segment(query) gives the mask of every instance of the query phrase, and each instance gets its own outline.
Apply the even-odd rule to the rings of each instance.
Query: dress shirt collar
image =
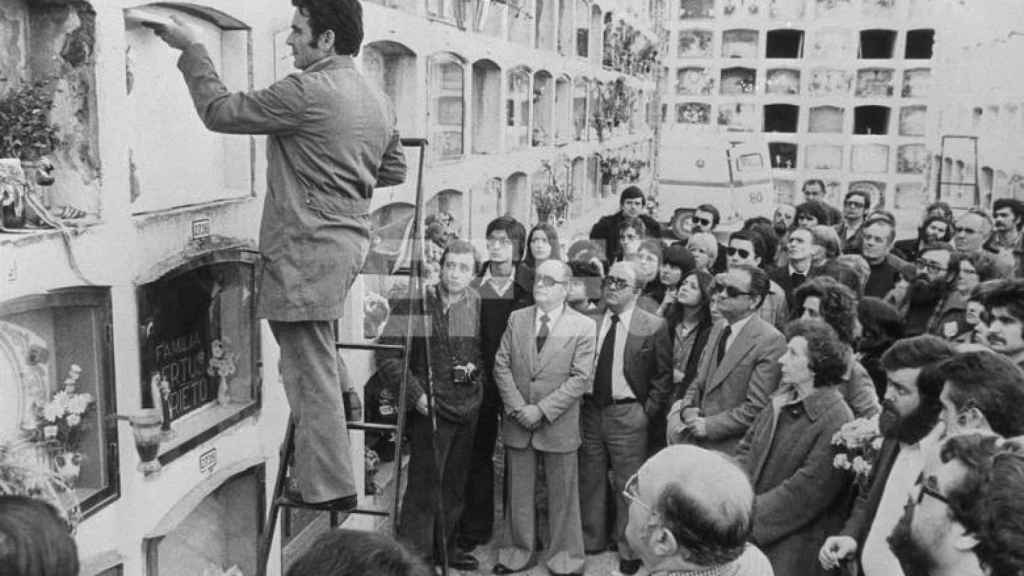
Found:
[[[788,264],[788,270],[790,277],[794,274],[800,274],[806,277],[809,275],[810,271],[813,266],[813,261],[810,261],[806,270],[801,272],[792,266],[792,262]]]
[[[628,306],[625,310],[617,314],[619,318],[619,324],[628,327],[631,321],[632,315],[635,308],[635,301]],[[611,316],[616,313],[609,308],[605,310],[602,326],[608,326],[611,320]]]
[[[557,321],[564,312],[565,308],[565,303],[548,312],[544,312],[538,305],[536,309],[535,324],[537,329],[539,330],[541,323],[541,318],[545,313],[548,317],[548,325],[549,329],[553,328]]]
[[[483,276],[481,278],[481,284],[485,284],[489,283],[498,295],[503,295],[507,293],[511,287],[515,279],[517,270],[516,266],[512,264],[511,273],[508,277],[500,277],[492,275],[491,270],[491,262],[485,267]]]
[[[734,338],[738,336],[738,335],[749,321],[757,314],[753,313],[733,323],[729,323],[728,325],[730,328],[730,338]]]

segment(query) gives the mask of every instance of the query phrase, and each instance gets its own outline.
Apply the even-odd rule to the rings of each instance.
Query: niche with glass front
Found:
[[[710,58],[712,55],[712,40],[713,36],[711,31],[694,29],[687,29],[678,31],[677,56],[682,59],[693,58]]]
[[[680,95],[685,95],[708,96],[712,94],[715,86],[715,78],[711,70],[699,66],[678,68],[676,76],[676,93]]]
[[[530,145],[531,78],[531,71],[523,66],[511,70],[508,75],[508,81],[506,105],[506,122],[505,133],[507,150],[513,150],[526,147]]]
[[[723,69],[721,73],[720,92],[723,95],[752,95],[756,87],[756,70],[752,68],[735,67]]]
[[[798,95],[800,92],[800,83],[801,75],[800,70],[794,69],[769,69],[767,72],[765,88],[767,94],[784,95]]]
[[[447,53],[433,55],[429,60],[430,96],[429,122],[431,148],[439,159],[455,159],[461,157],[464,152],[465,92],[464,63],[457,55]]]
[[[861,145],[854,145],[851,149],[851,171],[859,173],[884,173],[888,172],[889,164],[889,147],[881,144],[865,144]]]
[[[906,106],[900,108],[899,127],[899,135],[904,136],[925,136],[926,132],[927,118],[927,106]]]
[[[931,82],[931,70],[927,68],[906,69],[903,74],[903,80],[901,96],[907,98],[922,98],[928,96]]]
[[[225,248],[198,255],[154,278],[144,278],[136,290],[139,323],[142,405],[160,410],[165,430],[169,431],[160,447],[160,461],[165,464],[258,410],[260,401],[259,354],[259,325],[256,317],[255,252],[240,248]]]
[[[500,68],[492,60],[482,59],[474,63],[472,67],[473,89],[473,127],[472,150],[474,154],[493,154],[499,152],[502,125],[501,120],[501,86],[502,76]]]
[[[572,81],[566,76],[561,76],[556,80],[555,87],[555,143],[562,144],[569,141],[572,130],[572,109],[573,105],[572,98]]]
[[[48,468],[76,492],[83,513],[88,516],[119,497],[118,435],[113,417],[115,413],[116,384],[114,380],[110,298],[108,288],[76,287],[21,297],[0,304],[0,438],[23,442],[37,463]]]
[[[834,106],[819,106],[809,108],[808,127],[808,132],[813,133],[843,133],[845,109]]]
[[[547,146],[553,144],[553,118],[554,96],[554,84],[551,74],[543,70],[534,73],[532,97],[533,120],[531,132],[531,146]]]
[[[841,170],[843,166],[843,147],[839,145],[819,144],[805,146],[804,160],[805,168],[812,170]]]
[[[120,120],[130,128],[128,159],[133,213],[138,214],[226,199],[248,197],[254,194],[253,181],[254,141],[252,136],[227,134],[207,129],[195,110],[189,91],[176,67],[176,57],[170,56],[164,42],[128,12],[125,22],[125,46],[127,85],[126,107]],[[230,91],[245,91],[251,89],[251,31],[246,24],[220,11],[188,4],[160,3],[145,6],[146,10],[168,17],[175,16],[190,24],[209,50],[209,56],[221,79]]]
[[[576,78],[573,83],[572,108],[572,115],[574,140],[579,141],[589,139],[587,131],[588,121],[587,122],[588,110],[588,80],[585,78]]]
[[[759,35],[758,30],[738,29],[736,30],[724,30],[722,38],[722,42],[721,57],[726,58],[756,59],[758,54],[758,42]]]
[[[857,73],[855,96],[860,97],[891,97],[894,93],[894,73],[893,69],[879,68],[860,69]]]
[[[715,4],[714,0],[679,0],[679,20],[696,19],[707,19],[714,18],[715,14]]]

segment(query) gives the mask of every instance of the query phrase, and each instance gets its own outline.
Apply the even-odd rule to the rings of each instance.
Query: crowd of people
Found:
[[[810,180],[804,187],[805,201],[747,221],[729,234],[719,230],[721,216],[713,204],[697,206],[684,237],[650,218],[642,191],[632,186],[621,193],[619,210],[596,221],[588,238],[562,245],[556,228],[542,222],[528,229],[508,215],[493,220],[486,228],[486,259],[479,263],[474,245],[458,237],[451,219],[431,223],[438,256],[435,276],[424,292],[429,329],[415,331],[406,390],[411,444],[409,486],[397,532],[420,557],[467,571],[481,568],[472,549],[497,538],[495,574],[517,573],[541,564],[553,574],[583,574],[589,554],[616,551],[619,572],[706,570],[707,564],[745,566],[739,573],[816,574],[857,563],[867,575],[944,574],[948,558],[927,539],[961,520],[978,573],[1000,574],[982,553],[982,537],[1011,538],[994,527],[1007,505],[974,475],[935,488],[928,470],[984,465],[1010,448],[952,448],[949,438],[969,431],[1009,438],[1024,434],[1024,235],[1024,204],[1008,198],[995,201],[992,214],[975,208],[957,215],[943,202],[926,207],[916,237],[898,241],[895,215],[873,207],[870,194],[856,189],[846,194],[841,211],[824,201],[825,184]],[[837,433],[856,419],[878,420],[878,451],[856,473],[835,464]],[[970,492],[973,504],[926,525],[918,510],[931,504],[919,495],[936,493],[951,503],[955,490]],[[394,301],[380,342],[402,343],[418,302]],[[716,502],[710,489],[689,493],[688,482],[734,488],[743,481],[704,475],[735,467],[749,486]],[[396,391],[403,374],[400,354],[378,353],[378,373]],[[500,433],[505,479],[499,486],[503,515],[495,518],[495,453]],[[647,470],[669,470],[661,493],[644,491]],[[732,545],[706,552],[716,538],[731,539]],[[674,554],[662,554],[671,538]]]

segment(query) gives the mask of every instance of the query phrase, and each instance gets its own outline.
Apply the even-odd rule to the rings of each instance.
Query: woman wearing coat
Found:
[[[844,493],[849,481],[846,473],[833,467],[832,436],[854,416],[836,386],[846,370],[848,348],[841,343],[833,329],[820,320],[798,320],[787,326],[788,350],[779,360],[782,376],[778,391],[757,418],[737,449],[737,459],[750,475],[755,489],[753,540],[770,559],[776,574],[780,576],[809,576],[824,573],[816,559],[817,551],[826,537],[842,527],[846,512]]]

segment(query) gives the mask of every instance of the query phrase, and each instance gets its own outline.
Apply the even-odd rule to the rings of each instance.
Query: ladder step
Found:
[[[377,432],[386,432],[397,431],[397,425],[389,424],[372,423],[362,422],[347,422],[346,425],[347,429],[352,430],[357,430]]]
[[[319,511],[325,511],[338,514],[357,514],[377,516],[390,516],[389,512],[382,510],[358,507],[347,510],[335,510],[327,506],[318,505],[313,503],[299,502],[290,499],[284,496],[280,496],[276,501],[277,505],[283,508],[312,510]]]
[[[427,138],[418,138],[406,137],[404,138],[400,138],[400,142],[402,146],[409,147],[419,147],[427,145]]]
[[[368,343],[353,343],[337,342],[335,346],[337,349],[358,350],[387,351],[393,351],[404,352],[406,347],[399,345],[378,344]]]

